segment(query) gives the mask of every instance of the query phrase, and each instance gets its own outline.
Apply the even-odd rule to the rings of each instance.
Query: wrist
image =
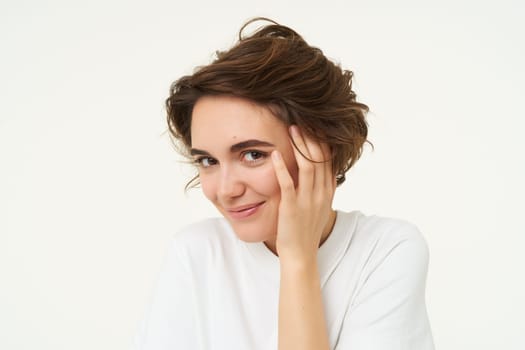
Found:
[[[310,272],[317,272],[318,268],[317,254],[308,256],[288,255],[280,255],[279,258],[281,272],[289,271],[293,273]]]

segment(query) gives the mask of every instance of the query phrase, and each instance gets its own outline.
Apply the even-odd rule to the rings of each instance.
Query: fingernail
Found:
[[[298,136],[299,134],[299,130],[297,126],[298,125],[291,125],[290,128],[290,133],[294,136]]]
[[[272,157],[273,159],[278,161],[279,159],[280,161],[281,157],[278,151],[274,150],[271,155],[272,155]]]

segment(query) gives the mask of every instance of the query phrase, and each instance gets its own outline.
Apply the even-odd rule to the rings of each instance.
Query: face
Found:
[[[194,107],[191,127],[192,155],[198,167],[201,186],[205,195],[229,222],[240,239],[249,242],[266,242],[270,244],[275,241],[280,194],[280,190],[270,157],[271,152],[276,149],[280,151],[293,179],[297,184],[297,166],[290,140],[287,126],[279,120],[266,108],[244,99],[227,96],[207,96],[199,99]]]

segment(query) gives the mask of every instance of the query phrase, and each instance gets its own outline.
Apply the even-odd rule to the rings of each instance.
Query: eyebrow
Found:
[[[235,144],[230,147],[230,152],[233,153],[237,152],[244,149],[254,147],[275,147],[275,145],[271,143],[264,141],[255,139],[252,139],[244,141]],[[194,148],[191,148],[190,153],[190,155],[210,155],[210,153],[206,151]]]

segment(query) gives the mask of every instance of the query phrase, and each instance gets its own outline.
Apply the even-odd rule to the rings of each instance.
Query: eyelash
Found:
[[[207,168],[217,163],[217,162],[214,158],[205,156],[203,156],[194,160],[195,164],[198,164],[196,165],[203,168]],[[214,164],[204,165],[203,164],[204,160],[208,160],[209,163],[213,163]]]
[[[266,158],[268,154],[265,152],[260,151],[256,150],[248,150],[241,153],[241,157],[244,159],[246,155],[253,154],[251,155],[255,154],[257,155],[254,160],[247,160],[245,161],[251,164],[257,163]]]
[[[269,153],[256,150],[248,150],[241,152],[241,159],[251,165],[255,165],[267,157]],[[194,163],[203,168],[207,168],[217,164],[217,160],[211,157],[207,156],[203,156],[194,160]],[[255,156],[253,160],[249,160],[245,159],[246,155],[250,155]],[[204,161],[208,161],[209,165],[204,165]]]

